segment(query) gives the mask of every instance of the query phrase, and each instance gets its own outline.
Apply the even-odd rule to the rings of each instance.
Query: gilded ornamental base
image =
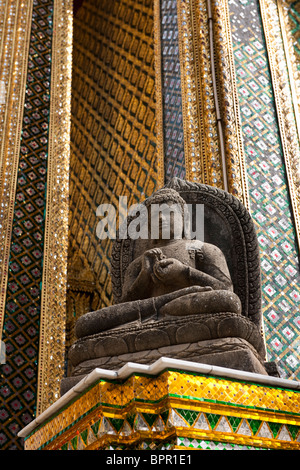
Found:
[[[151,366],[129,363],[117,372],[97,369],[83,381],[72,389],[19,434],[25,437],[25,450],[186,450],[213,450],[300,449],[300,382],[183,361],[162,358]]]

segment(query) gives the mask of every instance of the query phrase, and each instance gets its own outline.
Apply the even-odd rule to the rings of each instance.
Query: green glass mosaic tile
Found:
[[[242,420],[241,418],[235,417],[229,417],[231,416],[227,417],[228,420],[234,432],[236,432],[236,431],[240,424]]]
[[[75,436],[71,441],[72,448],[75,450],[77,450],[78,440],[78,436]]]
[[[290,433],[292,437],[292,439],[296,439],[297,435],[299,431],[299,426],[293,425],[288,424],[287,426],[288,430]]]
[[[85,444],[86,446],[87,442],[88,434],[88,429],[87,429],[83,431],[80,435],[81,438]]]
[[[206,416],[209,422],[209,424],[212,430],[214,429],[220,417],[221,416],[210,413],[207,413]]]
[[[100,424],[100,420],[97,420],[99,421],[95,421],[97,422],[91,425],[92,432],[93,431],[95,435],[96,436],[97,436],[99,429]]]
[[[136,418],[136,414],[134,413],[132,413],[127,416],[127,420],[129,424],[131,427],[132,428],[134,427],[134,423]]]
[[[114,429],[118,432],[120,431],[124,423],[124,420],[122,419],[113,418],[109,418],[109,420]]]
[[[261,256],[262,288],[262,303],[268,360],[277,361],[282,378],[300,379],[300,351],[299,344],[300,322],[299,310],[300,294],[299,290],[300,276],[299,259],[288,188],[276,108],[259,4],[259,0],[229,0],[230,20],[231,24],[233,48],[242,125],[243,141],[246,161],[251,213],[256,227]]]
[[[164,423],[166,424],[168,420],[169,414],[169,410],[166,411],[161,413],[161,417]]]
[[[145,420],[150,427],[151,429],[154,424],[158,416],[157,414],[146,413],[142,413],[142,415]]]
[[[199,415],[199,412],[197,411],[190,410],[176,409],[177,413],[178,413],[187,421],[190,426],[192,426],[194,422],[195,422]]]
[[[259,428],[262,423],[261,421],[252,419],[249,419],[248,422],[252,431],[254,435],[256,434]]]

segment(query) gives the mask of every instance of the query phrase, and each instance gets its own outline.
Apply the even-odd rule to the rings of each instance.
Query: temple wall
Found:
[[[97,206],[107,202],[117,205],[119,196],[128,196],[128,206],[148,196],[175,176],[226,189],[244,203],[253,217],[260,246],[264,326],[268,360],[277,362],[284,379],[300,379],[299,312],[299,271],[300,195],[299,157],[300,49],[299,44],[300,12],[298,3],[290,0],[244,0],[212,1],[210,10],[206,0],[103,0],[83,1],[73,18],[71,1],[41,0],[22,2],[18,0],[0,1],[0,338],[5,345],[6,353],[1,369],[0,396],[0,449],[22,448],[23,443],[17,436],[18,431],[58,399],[61,377],[66,372],[66,349],[71,341],[75,318],[87,309],[110,305],[112,297],[109,269],[111,243],[96,238]],[[86,276],[83,283],[75,276],[82,261]],[[67,284],[67,271],[76,273],[71,283]]]
[[[110,267],[111,240],[99,241],[96,232],[97,218],[95,213],[99,204],[110,203],[118,210],[119,196],[127,196],[129,206],[150,195],[161,183],[162,164],[157,153],[156,134],[156,115],[153,5],[153,1],[96,1],[84,2],[75,19],[74,26],[73,57],[70,186],[70,240],[69,259],[82,254],[87,260],[97,279],[95,296],[93,304],[94,309],[111,304],[112,299],[109,273]]]

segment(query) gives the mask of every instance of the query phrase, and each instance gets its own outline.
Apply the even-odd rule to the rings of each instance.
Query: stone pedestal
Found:
[[[69,354],[69,361],[72,365],[71,376],[63,379],[60,392],[64,393],[86,375],[96,368],[116,370],[123,366],[129,361],[144,364],[151,364],[162,357],[184,360],[224,367],[262,374],[268,374],[263,360],[264,354],[264,343],[261,333],[253,323],[241,315],[230,313],[218,313],[220,314],[194,315],[171,320],[150,321],[143,324],[136,322],[124,328],[118,328],[91,336],[80,339],[71,348]]]
[[[162,358],[151,366],[129,363],[117,372],[96,369],[85,380],[78,384],[19,434],[25,438],[25,450],[89,450],[98,449],[111,450],[155,450],[192,449],[207,450],[300,449],[300,383],[273,377],[172,359]]]

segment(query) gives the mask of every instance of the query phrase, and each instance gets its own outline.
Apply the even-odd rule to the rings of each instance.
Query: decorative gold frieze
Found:
[[[30,432],[25,441],[25,450],[44,450],[143,449],[159,449],[162,444],[164,449],[232,449],[299,449],[300,428],[299,401],[299,390],[291,387],[258,383],[246,380],[239,380],[188,372],[181,370],[167,370],[151,377],[134,373],[124,380],[114,381],[101,380],[53,415],[46,422]]]
[[[37,415],[58,399],[60,392],[60,381],[64,374],[67,272],[68,228],[69,202],[69,176],[71,83],[72,61],[72,0],[64,0],[54,3],[54,25],[51,79],[51,89],[47,183],[44,246],[43,275],[42,281],[38,375],[37,400]]]
[[[249,211],[250,206],[248,190],[246,160],[244,151],[240,111],[236,78],[235,63],[233,55],[232,34],[229,15],[228,2],[212,0],[212,11],[214,22],[214,39],[216,55],[216,66],[218,90],[220,103],[221,115],[223,126],[226,162],[228,191],[240,199],[240,200]]]
[[[193,180],[222,188],[227,190],[239,198],[248,209],[249,205],[246,172],[238,102],[228,9],[227,2],[223,2],[200,0],[186,0],[178,3],[179,43],[180,49],[184,124],[185,134],[186,173],[188,180]]]

